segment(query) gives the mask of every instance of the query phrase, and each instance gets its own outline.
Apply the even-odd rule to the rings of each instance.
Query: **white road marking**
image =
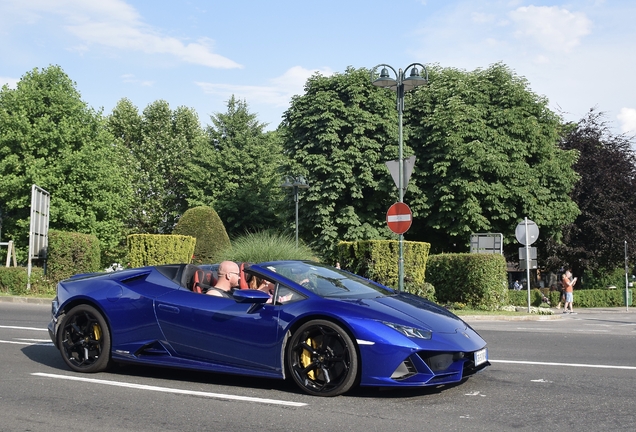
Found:
[[[129,383],[89,378],[70,376],[42,373],[32,373],[31,375],[50,378],[61,379],[107,385],[144,390],[178,394],[191,395],[219,399],[232,400],[288,406],[299,407],[306,406],[306,403],[293,402],[271,399],[260,398],[240,396],[207,392],[186,390],[162,387]]]
[[[509,360],[495,360],[489,359],[489,362],[494,363],[524,364],[532,365],[553,366],[581,367],[593,368],[610,369],[636,370],[636,366],[623,366],[609,365],[587,364],[566,363],[546,362],[519,361]]]
[[[17,326],[4,326],[0,325],[0,328],[11,329],[26,330],[45,331],[49,331],[45,328],[43,329],[41,328],[23,327]]]
[[[0,340],[0,343],[12,344],[27,345],[50,346],[54,346],[55,345],[51,342],[28,342],[12,341]]]

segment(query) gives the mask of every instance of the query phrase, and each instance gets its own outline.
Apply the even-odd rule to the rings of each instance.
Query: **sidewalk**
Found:
[[[512,315],[460,315],[461,319],[467,322],[482,321],[537,321],[558,320],[572,316],[583,315],[589,315],[596,314],[603,315],[623,313],[632,313],[636,314],[636,307],[629,307],[629,311],[624,307],[610,307],[606,308],[574,308],[575,314],[563,314],[562,311],[555,308],[551,308],[553,315],[528,314],[520,311],[518,316]]]

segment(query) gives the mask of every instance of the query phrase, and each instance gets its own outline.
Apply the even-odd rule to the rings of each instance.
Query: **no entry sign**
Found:
[[[396,234],[403,234],[409,229],[412,223],[412,213],[408,205],[398,201],[389,208],[386,218],[389,229]]]

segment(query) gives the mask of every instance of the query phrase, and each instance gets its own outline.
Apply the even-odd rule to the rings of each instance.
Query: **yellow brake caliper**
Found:
[[[302,366],[305,368],[312,363],[312,358],[311,354],[307,349],[303,349],[300,360]],[[305,342],[313,348],[316,348],[315,342],[310,338]],[[307,373],[308,378],[315,381],[315,374],[313,370]]]
[[[94,336],[95,340],[98,341],[101,339],[101,330],[98,324],[93,324],[93,328]]]

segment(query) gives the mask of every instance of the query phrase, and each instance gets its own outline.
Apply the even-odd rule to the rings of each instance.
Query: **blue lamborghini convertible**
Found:
[[[473,329],[459,318],[436,304],[411,294],[401,293],[345,271],[314,262],[279,261],[241,266],[242,288],[233,289],[231,299],[204,294],[216,281],[216,265],[198,266],[183,264],[136,268],[110,273],[81,274],[60,282],[52,306],[52,320],[48,327],[50,336],[69,368],[79,372],[102,372],[113,362],[131,363],[282,379],[289,377],[303,390],[311,395],[334,396],[346,392],[354,386],[409,387],[456,383],[489,365],[486,343]],[[267,289],[249,289],[248,283],[254,278]]]

